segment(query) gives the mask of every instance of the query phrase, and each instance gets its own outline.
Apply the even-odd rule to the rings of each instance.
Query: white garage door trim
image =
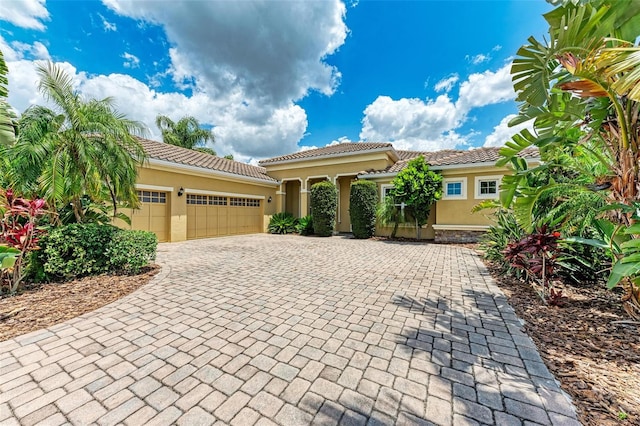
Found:
[[[189,188],[185,188],[184,191],[188,194],[205,195],[220,196],[242,198],[246,198],[259,199],[263,200],[266,198],[265,196],[248,194],[236,193],[222,192],[218,191],[202,190]]]
[[[171,187],[154,185],[142,184],[136,184],[135,187],[138,190],[158,191],[167,192],[173,192],[175,188]]]

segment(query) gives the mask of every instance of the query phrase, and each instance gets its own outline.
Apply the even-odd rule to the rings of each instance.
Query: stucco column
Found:
[[[310,194],[308,193],[310,192],[305,189],[301,188],[300,193],[300,215],[301,217],[305,216],[309,214],[309,198]]]

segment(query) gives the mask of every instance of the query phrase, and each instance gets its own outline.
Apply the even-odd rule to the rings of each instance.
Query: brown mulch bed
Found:
[[[160,267],[156,265],[145,267],[139,275],[103,275],[86,277],[72,281],[65,282],[29,285],[20,293],[14,296],[4,296],[0,298],[0,342],[27,333],[49,327],[97,309],[129,294],[151,280],[159,272]]]
[[[516,279],[499,275],[498,270],[488,266],[519,317],[526,322],[524,330],[535,342],[547,366],[560,382],[563,389],[571,396],[578,411],[579,420],[586,425],[602,426],[613,425],[640,425],[640,324],[634,323],[622,308],[620,300],[621,291],[608,291],[604,284],[581,287],[565,286],[562,291],[568,298],[563,307],[544,306],[531,286]]]

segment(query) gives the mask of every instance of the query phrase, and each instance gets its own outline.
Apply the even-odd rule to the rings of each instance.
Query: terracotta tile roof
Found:
[[[379,174],[396,173],[405,168],[408,162],[412,159],[422,155],[430,166],[448,166],[479,163],[495,163],[499,158],[499,148],[490,147],[492,148],[480,148],[469,150],[446,150],[430,152],[410,151],[405,151],[401,150],[397,152],[401,160],[383,170],[372,170],[361,174]],[[527,159],[532,159],[539,158],[539,153],[536,147],[532,147],[524,150],[520,153],[520,157]]]
[[[280,162],[310,159],[316,157],[335,156],[371,150],[379,150],[387,148],[390,151],[394,151],[395,152],[391,143],[356,142],[351,143],[342,143],[315,149],[308,150],[282,156],[267,159],[259,161],[260,165]]]
[[[277,180],[267,175],[264,168],[243,163],[180,147],[164,143],[141,138],[138,138],[149,158],[160,160],[222,172],[263,180],[269,182],[277,182]]]

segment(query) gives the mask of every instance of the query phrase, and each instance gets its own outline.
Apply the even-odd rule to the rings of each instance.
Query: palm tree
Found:
[[[7,145],[12,144],[15,140],[15,117],[9,105],[6,101],[8,95],[8,91],[7,87],[8,81],[7,77],[8,71],[3,55],[2,51],[0,51],[0,145]]]
[[[156,118],[156,124],[162,134],[163,142],[185,148],[207,153],[213,155],[217,155],[214,150],[205,146],[208,140],[214,141],[214,137],[210,131],[201,128],[197,119],[191,116],[186,116],[182,118],[176,123],[166,116],[159,114]]]
[[[111,204],[115,216],[119,204],[134,206],[138,204],[135,186],[137,175],[137,166],[141,165],[145,157],[144,149],[133,135],[142,133],[144,128],[141,123],[128,119],[114,109],[112,98],[84,100],[74,89],[72,78],[57,65],[50,62],[36,67],[39,78],[38,89],[47,100],[54,105],[53,109],[41,106],[32,106],[25,111],[18,123],[18,138],[13,146],[3,148],[4,154],[11,166],[5,173],[5,177],[13,187],[27,194],[39,193],[53,209],[71,208],[77,222],[83,222],[84,217],[83,200]]]

